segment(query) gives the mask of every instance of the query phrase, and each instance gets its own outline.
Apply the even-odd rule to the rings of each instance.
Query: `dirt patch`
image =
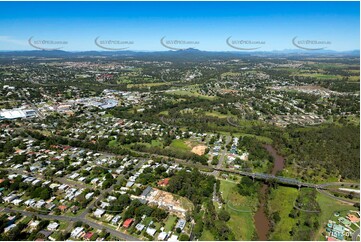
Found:
[[[178,196],[171,193],[167,192],[154,188],[153,188],[151,192],[147,195],[145,199],[149,202],[150,205],[155,205],[159,206],[159,207],[167,210],[173,214],[174,214],[182,218],[185,218],[186,212],[193,209],[191,201],[183,197]]]
[[[193,146],[192,142],[188,140],[187,139],[184,143],[190,148],[194,147]]]
[[[204,154],[206,149],[207,149],[207,146],[203,145],[198,145],[194,147],[193,147],[191,151],[192,152],[198,155],[202,155]]]

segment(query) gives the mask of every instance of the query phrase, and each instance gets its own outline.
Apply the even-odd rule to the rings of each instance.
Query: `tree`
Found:
[[[214,156],[211,163],[213,165],[217,165],[219,161],[218,157],[216,156]]]
[[[237,186],[238,187],[238,191],[241,195],[246,196],[251,196],[257,193],[258,187],[253,181],[251,178],[247,177],[243,177],[241,181]]]
[[[153,217],[158,221],[160,221],[164,219],[168,216],[168,213],[164,210],[157,208],[155,208],[152,214],[152,218]]]
[[[203,230],[203,224],[202,220],[197,220],[193,231],[196,238],[200,238],[202,234]]]
[[[223,209],[219,212],[218,217],[219,219],[223,221],[228,221],[230,218],[230,214],[224,209]]]
[[[272,216],[275,223],[278,223],[281,219],[279,212],[277,211],[278,212],[274,212]]]
[[[44,200],[46,200],[50,198],[51,196],[51,191],[50,193],[49,189],[45,189],[47,188],[43,189],[42,190],[40,194],[40,198]]]

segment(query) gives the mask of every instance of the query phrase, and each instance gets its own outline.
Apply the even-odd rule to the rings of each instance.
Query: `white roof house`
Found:
[[[167,240],[170,241],[178,241],[178,236],[177,235],[173,235]]]
[[[114,217],[113,218],[111,221],[111,223],[115,224],[118,223],[121,218],[121,216],[119,215],[117,215]]]
[[[76,227],[71,233],[71,237],[76,238],[80,235],[81,232],[83,232],[84,228],[80,227]]]
[[[135,227],[138,231],[142,231],[144,228],[146,226],[140,223],[138,223]]]
[[[92,193],[89,193],[85,195],[85,199],[89,200],[87,199],[89,199],[93,196],[94,192],[90,192]]]
[[[165,232],[161,232],[158,236],[158,240],[162,241],[166,240],[166,239],[168,235],[169,234]]]
[[[17,197],[17,195],[13,194],[9,196],[3,198],[4,202],[8,202],[8,203],[16,199]]]
[[[37,228],[37,227],[40,223],[40,221],[38,220],[31,222],[29,226],[32,228]]]
[[[6,233],[10,231],[11,230],[17,226],[14,224],[13,224],[9,226],[4,229],[4,233]]]
[[[74,179],[78,177],[80,174],[76,173],[75,173],[70,176],[69,177],[70,179]]]
[[[59,226],[60,225],[56,222],[53,222],[51,223],[47,226],[47,229],[50,231],[55,231]]]
[[[100,218],[105,212],[105,210],[101,209],[95,209],[97,210],[93,213],[95,217],[96,217]]]
[[[18,206],[19,205],[24,201],[21,199],[14,199],[12,202],[13,204]]]
[[[155,232],[156,234],[156,229],[152,228],[149,228],[149,226],[146,230],[147,234],[151,235],[149,236],[154,236]]]

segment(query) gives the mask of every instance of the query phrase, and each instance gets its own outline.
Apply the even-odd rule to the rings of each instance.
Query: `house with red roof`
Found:
[[[67,206],[65,205],[61,205],[57,207],[63,212],[67,209]]]
[[[132,218],[129,218],[125,220],[123,224],[124,229],[125,228],[129,228],[134,221]]]
[[[327,240],[328,241],[338,241],[338,240],[332,237],[328,237]]]
[[[159,186],[167,186],[169,183],[170,178],[166,178],[162,180],[157,183]]]
[[[84,236],[83,238],[86,240],[90,240],[91,238],[94,234],[93,232],[87,232]]]

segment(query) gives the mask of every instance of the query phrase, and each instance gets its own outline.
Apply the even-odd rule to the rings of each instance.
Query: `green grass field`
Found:
[[[109,140],[108,146],[111,147],[116,147],[118,144],[116,140],[111,140],[110,142]]]
[[[253,217],[254,213],[253,213],[258,203],[257,199],[245,197],[239,194],[236,189],[237,183],[222,180],[221,182],[220,191],[222,192],[222,196],[225,201],[229,203],[230,206],[225,205],[225,209],[229,212],[231,217],[227,224],[233,232],[235,236],[236,240],[252,240],[255,229]],[[246,212],[250,210],[252,212]]]
[[[229,113],[227,114],[221,114],[220,112],[214,111],[210,112],[208,111],[204,113],[206,116],[210,116],[220,118],[235,117],[236,117],[236,116]]]
[[[207,99],[215,99],[218,97],[212,96],[203,95],[195,91],[179,90],[175,91],[169,92],[167,93],[170,94],[182,96],[195,97]]]
[[[201,241],[213,241],[215,240],[213,234],[212,235],[211,231],[204,229],[202,233],[202,236],[198,239]]]
[[[163,143],[161,141],[157,140],[152,140],[151,142],[151,146],[154,147],[159,147],[163,148]]]
[[[190,147],[186,144],[184,140],[178,139],[180,140],[173,140],[171,144],[170,143],[170,147],[172,147],[177,149],[186,150],[184,151],[189,151],[191,150]]]
[[[273,190],[269,196],[268,205],[268,210],[270,214],[275,212],[279,212],[281,219],[275,226],[274,231],[270,236],[270,240],[293,240],[289,233],[294,225],[298,221],[288,216],[293,208],[294,201],[295,201],[298,195],[298,189],[294,188],[279,186],[277,189]]]
[[[169,111],[165,110],[166,111],[159,112],[159,115],[164,115],[168,116],[169,115]]]
[[[166,221],[165,220],[165,224],[164,228],[166,232],[167,232],[171,231],[174,227],[175,226],[175,222],[177,219],[177,217],[172,215],[169,215]]]

